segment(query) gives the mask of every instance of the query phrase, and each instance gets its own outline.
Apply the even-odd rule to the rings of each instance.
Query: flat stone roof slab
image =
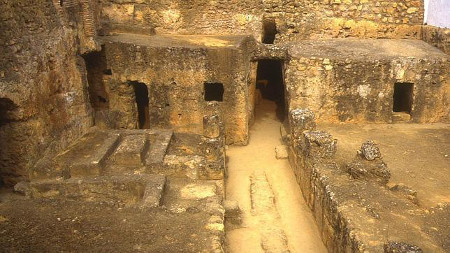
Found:
[[[367,59],[387,59],[407,57],[420,58],[425,58],[444,59],[449,60],[450,57],[438,49],[421,40],[397,39],[331,39],[329,40],[306,40],[288,44],[288,49],[290,57],[295,58],[308,57],[331,58],[329,59],[345,58],[358,59],[362,60]]]

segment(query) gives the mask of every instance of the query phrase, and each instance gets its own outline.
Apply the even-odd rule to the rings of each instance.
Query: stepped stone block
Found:
[[[155,207],[159,206],[164,190],[166,181],[166,177],[161,175],[132,175],[128,176],[102,176],[93,178],[81,179],[72,178],[67,180],[58,181],[52,180],[43,180],[31,182],[29,192],[31,198],[45,198],[50,199],[65,198],[77,200],[108,202],[114,204],[118,203],[125,206],[129,206],[138,204],[142,207]]]
[[[55,160],[59,167],[63,170],[69,172],[70,177],[95,176],[100,175],[103,168],[108,157],[114,150],[118,144],[120,135],[117,133],[95,132],[87,134],[65,152],[57,156]]]
[[[137,135],[128,135],[122,138],[122,142],[119,145],[115,152],[111,155],[111,159],[115,165],[128,166],[142,166],[145,154],[147,150],[148,144],[147,136],[142,134],[141,135],[135,134]]]
[[[164,158],[166,154],[169,145],[172,138],[173,132],[170,130],[160,130],[150,133],[149,139],[150,137],[150,145],[149,150],[145,158],[145,164],[151,169],[158,167],[163,166]]]

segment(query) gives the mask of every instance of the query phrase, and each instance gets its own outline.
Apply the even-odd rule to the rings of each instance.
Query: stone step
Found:
[[[145,165],[151,170],[158,168],[163,166],[164,158],[166,154],[173,135],[173,131],[169,130],[154,130],[149,134],[150,146],[145,158]]]
[[[108,176],[93,177],[84,179],[73,178],[66,180],[42,180],[29,183],[28,195],[32,198],[38,198],[55,199],[62,198],[94,202],[105,202],[111,204],[123,206],[158,207],[160,205],[161,199],[164,193],[166,181],[166,177],[161,175],[146,175]]]
[[[84,136],[67,150],[63,153],[55,157],[55,161],[58,167],[63,171],[67,171],[70,177],[96,176],[100,175],[105,165],[105,162],[109,156],[114,150],[119,142],[120,136],[118,133],[109,133],[101,131],[98,131],[89,133]]]
[[[225,211],[222,206],[223,200],[223,194],[224,188],[223,181],[215,180],[195,180],[184,178],[168,177],[167,181],[165,194],[162,205],[166,207],[168,211],[175,212],[185,211],[191,209],[197,209],[208,212],[212,215],[217,215],[223,218]]]
[[[130,135],[122,136],[122,140],[121,142],[115,151],[111,156],[109,162],[117,166],[137,167],[142,166],[145,158],[145,154],[148,148],[148,138],[147,134],[134,134]]]
[[[202,174],[205,174],[206,166],[206,162],[204,156],[194,155],[166,155],[164,159],[163,166],[159,167],[154,167],[152,170],[153,173],[163,173],[166,175],[177,177],[187,177],[191,179],[200,179]]]
[[[411,115],[405,112],[394,112],[392,115],[393,124],[394,123],[400,123],[404,122],[405,123],[410,121],[411,119]]]

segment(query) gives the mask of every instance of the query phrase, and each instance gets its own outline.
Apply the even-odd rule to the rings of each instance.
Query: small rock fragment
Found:
[[[283,145],[280,145],[276,147],[275,148],[276,159],[287,159],[288,157],[288,153],[287,146]]]
[[[14,192],[25,196],[29,196],[30,194],[30,187],[28,182],[22,181],[14,185]]]
[[[355,179],[374,180],[379,182],[383,184],[387,184],[389,180],[391,175],[390,171],[386,165],[381,158],[381,153],[379,149],[376,144],[372,141],[365,141],[361,146],[360,150],[357,151],[357,154],[353,161],[347,164],[347,172]]]
[[[369,161],[375,160],[377,158],[381,158],[381,153],[377,145],[374,141],[370,140],[365,142],[361,145],[361,149],[357,151],[357,154],[361,156],[363,158]]]

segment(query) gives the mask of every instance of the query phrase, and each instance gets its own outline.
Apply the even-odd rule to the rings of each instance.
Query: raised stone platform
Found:
[[[363,141],[372,140],[378,144],[383,159],[390,171],[391,176],[389,182],[389,186],[400,195],[410,192],[409,197],[421,207],[430,208],[450,204],[450,155],[450,124],[437,124],[319,124],[319,128],[330,132],[338,141],[339,148],[336,153],[336,160],[342,164],[352,159]]]
[[[394,247],[417,249],[415,252],[447,252],[450,248],[448,242],[450,209],[448,203],[448,177],[445,172],[448,168],[445,154],[447,145],[437,140],[446,138],[448,134],[448,126],[441,126],[405,124],[388,127],[384,125],[339,125],[323,127],[337,136],[332,136],[328,132],[316,130],[314,116],[310,110],[292,110],[290,121],[291,131],[291,141],[289,158],[306,201],[313,212],[318,226],[322,233],[322,240],[330,251],[347,252],[395,252]],[[367,140],[368,138],[378,140],[388,146],[379,146]]]
[[[372,59],[376,59],[380,60],[384,59],[405,58],[413,59],[416,58],[421,58],[441,60],[447,59],[450,57],[438,49],[420,40],[401,39],[330,39],[328,40],[307,40],[288,44],[289,51],[289,55],[295,59],[303,57],[312,57],[334,59],[358,59],[362,62]]]

